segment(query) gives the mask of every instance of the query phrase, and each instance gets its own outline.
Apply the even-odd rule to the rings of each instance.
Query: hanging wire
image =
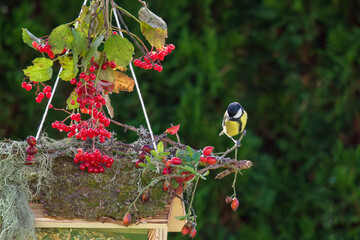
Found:
[[[46,107],[40,124],[35,138],[37,139],[35,140],[39,140],[40,135],[46,118],[49,108],[49,107],[51,103],[57,87],[60,77],[59,77],[63,69],[61,66],[60,69],[57,75],[57,77],[55,83],[53,87],[53,90]],[[83,4],[82,4],[83,6],[86,5],[87,1],[88,0],[84,0]],[[78,25],[78,20],[75,24],[75,29]],[[79,18],[80,17],[82,10],[82,8],[79,14]],[[64,54],[66,54],[71,50],[69,50]]]
[[[137,80],[135,73],[133,69],[132,63],[130,61],[129,66],[129,68],[131,72],[133,79],[134,79],[136,88],[139,98],[142,108],[144,115],[149,131],[154,149],[157,151],[157,147],[155,142],[151,126],[146,110],[141,93]],[[113,8],[113,11],[118,28],[121,29],[121,26],[115,8]],[[122,32],[120,31],[119,30],[119,34],[122,38],[124,37]]]

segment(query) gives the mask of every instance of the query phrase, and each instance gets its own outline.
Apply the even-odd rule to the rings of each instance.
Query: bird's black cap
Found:
[[[242,107],[238,102],[234,102],[230,103],[227,110],[229,117],[231,117],[235,116]]]

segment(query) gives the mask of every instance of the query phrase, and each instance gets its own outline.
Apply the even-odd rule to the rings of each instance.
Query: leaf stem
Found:
[[[139,19],[138,19],[130,13],[116,4],[114,2],[114,6],[127,15],[132,18],[140,24],[141,23]]]

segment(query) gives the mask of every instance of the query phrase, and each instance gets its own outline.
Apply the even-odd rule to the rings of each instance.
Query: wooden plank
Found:
[[[167,240],[167,229],[149,229],[148,234],[148,240]]]
[[[182,221],[175,218],[175,216],[181,216],[185,215],[185,208],[184,204],[179,198],[175,197],[172,201],[171,203],[171,207],[169,212],[168,223],[168,231],[171,232],[180,232],[185,223],[185,220],[182,220]]]

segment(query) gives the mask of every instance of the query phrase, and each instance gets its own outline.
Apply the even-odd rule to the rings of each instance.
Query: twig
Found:
[[[180,196],[178,195],[173,191],[172,194],[178,198],[187,205],[189,205],[191,210],[193,216],[195,220],[193,221],[197,222],[196,221],[197,216],[196,216],[194,208],[191,206],[190,205],[191,204]]]

